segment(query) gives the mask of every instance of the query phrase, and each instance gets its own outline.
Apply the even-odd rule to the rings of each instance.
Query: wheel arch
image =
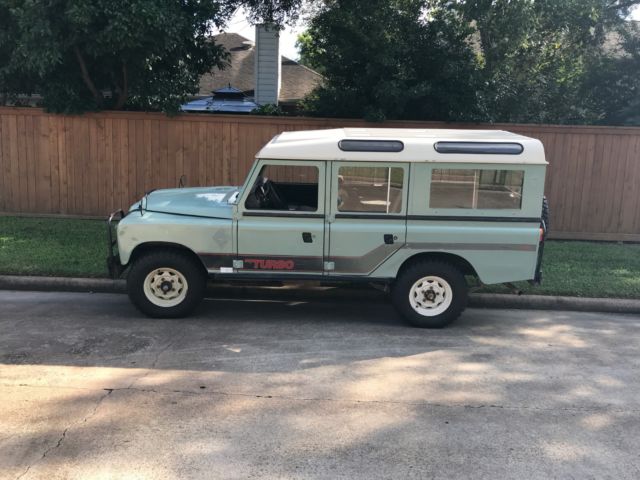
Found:
[[[159,242],[155,241],[153,242],[144,242],[137,245],[130,254],[129,260],[127,265],[130,265],[143,255],[152,251],[163,250],[167,251],[168,250],[176,251],[187,255],[191,257],[195,260],[197,260],[197,264],[201,265],[204,273],[208,273],[207,269],[200,256],[190,248],[180,244],[169,242]]]
[[[476,270],[468,260],[459,255],[447,252],[422,252],[411,256],[404,260],[398,270],[397,275],[399,275],[409,266],[417,262],[426,261],[438,261],[448,263],[456,267],[465,275],[471,275],[477,278],[480,278]]]

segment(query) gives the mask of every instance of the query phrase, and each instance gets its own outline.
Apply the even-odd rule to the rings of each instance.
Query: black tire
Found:
[[[199,261],[188,254],[173,250],[159,249],[145,254],[135,260],[127,276],[127,290],[130,299],[139,311],[151,317],[158,318],[178,318],[187,316],[195,310],[204,297],[207,277],[202,265]],[[156,270],[165,268],[174,270],[183,276],[186,283],[186,292],[183,299],[177,305],[165,306],[157,305],[148,298],[144,288],[145,280],[150,273]]]
[[[391,294],[393,304],[398,311],[408,322],[417,327],[426,328],[442,328],[450,324],[460,315],[467,305],[468,293],[468,287],[463,273],[457,268],[449,263],[437,261],[419,261],[403,269],[398,276],[393,286]],[[412,307],[410,300],[410,294],[413,286],[421,279],[429,276],[438,277],[448,283],[452,293],[450,303],[446,309],[437,315],[429,316],[421,314]]]

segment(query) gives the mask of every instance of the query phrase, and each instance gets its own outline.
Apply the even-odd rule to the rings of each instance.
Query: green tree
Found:
[[[445,1],[440,4],[456,10],[474,30],[472,37],[478,51],[483,88],[479,95],[488,121],[552,123],[595,123],[612,119],[611,110],[629,96],[629,82],[618,82],[616,76],[623,70],[633,71],[633,65],[612,53],[610,47],[611,38],[627,28],[624,18],[629,14],[629,8],[640,1],[580,0],[467,0],[463,1]],[[609,102],[604,104],[601,97],[605,83],[609,84],[607,90]],[[640,70],[635,69],[635,74],[640,77]]]
[[[5,72],[4,85],[15,92],[15,80],[27,77],[34,80],[46,108],[58,112],[77,112],[99,109],[144,108],[175,112],[187,97],[196,92],[200,76],[215,67],[224,68],[228,53],[211,39],[212,29],[223,27],[236,9],[243,6],[249,9],[254,20],[286,21],[299,5],[299,0],[271,1],[245,0],[61,0],[38,1],[22,0],[0,0],[0,13],[7,13],[5,18],[13,26],[12,38],[13,44],[9,54],[2,57],[2,36],[0,36],[0,75]]]
[[[380,0],[329,0],[311,20],[309,29],[298,41],[302,61],[324,73],[327,81],[304,104],[314,114],[362,117],[449,120],[479,120],[496,122],[573,123],[631,123],[636,115],[640,88],[639,33],[624,20],[638,0]],[[620,38],[620,46],[612,51],[612,38]]]
[[[296,47],[299,53],[298,63],[308,67],[324,75],[324,67],[321,61],[320,56],[321,52],[316,49],[313,38],[308,30],[299,34],[296,41]]]
[[[598,50],[587,58],[584,80],[581,86],[580,96],[588,101],[592,110],[599,113],[597,123],[613,125],[640,125],[640,25],[636,22],[628,22],[619,26],[607,43],[609,50],[603,53]]]
[[[0,105],[5,105],[8,100],[16,101],[16,92],[27,94],[31,93],[33,85],[28,76],[22,74],[19,64],[14,61],[14,53],[17,47],[17,29],[8,3],[0,3]]]
[[[324,74],[327,80],[304,104],[309,111],[317,115],[350,116],[379,120],[399,118],[452,120],[473,119],[477,115],[475,60],[473,51],[466,40],[470,31],[451,10],[441,9],[432,11],[426,18],[424,1],[419,0],[328,0],[323,8],[312,18],[307,35],[303,37],[303,55]]]

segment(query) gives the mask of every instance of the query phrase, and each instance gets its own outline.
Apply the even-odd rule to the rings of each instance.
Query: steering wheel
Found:
[[[272,181],[265,177],[259,177],[256,183],[255,195],[262,209],[266,209],[287,210],[288,208],[287,204],[281,197]]]

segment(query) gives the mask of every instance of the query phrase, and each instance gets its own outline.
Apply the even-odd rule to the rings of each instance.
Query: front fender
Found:
[[[120,262],[124,267],[130,262],[133,251],[140,245],[152,243],[177,245],[188,249],[199,255],[203,253],[232,254],[234,250],[233,223],[232,219],[226,219],[199,217],[152,212],[144,212],[140,214],[132,212],[119,222],[117,229],[117,239]]]

